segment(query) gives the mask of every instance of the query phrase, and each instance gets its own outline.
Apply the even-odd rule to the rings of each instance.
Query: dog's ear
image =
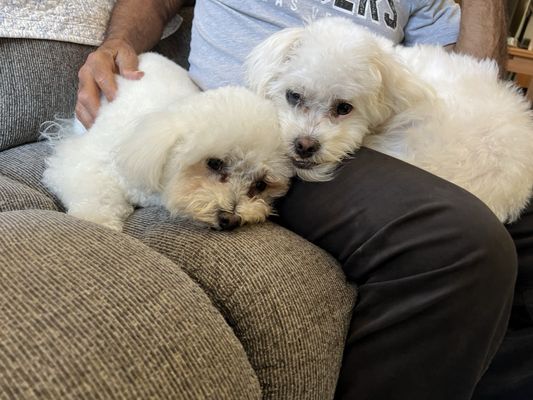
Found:
[[[375,61],[375,66],[382,80],[382,91],[380,100],[390,114],[389,115],[397,114],[409,109],[412,109],[420,105],[430,103],[435,96],[433,89],[408,68],[396,54],[389,52],[385,52],[384,56],[379,56]]]
[[[288,28],[280,31],[272,35],[253,49],[247,58],[245,65],[246,81],[249,88],[261,96],[266,97],[269,83],[276,78],[279,67],[288,60],[291,50],[296,47],[304,31],[304,28]]]
[[[176,116],[170,112],[156,112],[146,115],[134,125],[132,134],[127,141],[123,142],[119,148],[116,156],[117,166],[122,174],[129,180],[143,186],[148,189],[157,190],[161,189],[161,180],[165,164],[172,150],[182,137],[183,128],[181,128]]]

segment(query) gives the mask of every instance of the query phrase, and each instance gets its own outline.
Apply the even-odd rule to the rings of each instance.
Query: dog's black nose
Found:
[[[308,137],[300,137],[294,140],[294,147],[296,154],[302,158],[309,158],[320,149],[320,144],[318,140],[307,136]]]
[[[233,213],[225,212],[224,211],[219,213],[218,218],[219,225],[220,229],[225,230],[231,230],[237,227],[241,224],[241,218]]]

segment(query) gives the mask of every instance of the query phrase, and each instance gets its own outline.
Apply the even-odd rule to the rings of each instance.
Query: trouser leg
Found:
[[[477,387],[473,398],[477,400],[533,400],[533,202],[517,221],[507,226],[509,232],[512,236],[516,246],[518,257],[518,275],[512,311],[508,330],[501,346],[495,356],[488,370],[482,378]]]
[[[278,207],[284,225],[328,251],[339,260],[348,278],[356,282],[359,288],[359,297],[350,328],[337,393],[339,399],[461,400],[469,398],[501,342],[507,325],[516,275],[516,256],[513,243],[504,227],[478,199],[452,184],[402,162],[367,149],[362,149],[341,168],[333,181],[322,183],[296,182],[288,195]]]

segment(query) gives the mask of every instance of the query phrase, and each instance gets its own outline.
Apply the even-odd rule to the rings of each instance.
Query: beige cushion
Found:
[[[338,264],[323,251],[292,233],[272,223],[240,229],[233,232],[217,232],[169,217],[165,209],[153,208],[137,209],[126,223],[125,233],[138,239],[176,263],[195,281],[199,283],[234,330],[267,397],[274,399],[320,399],[333,397],[344,345],[344,340],[355,298],[354,290],[346,281]],[[18,147],[0,153],[0,172],[11,179],[16,179],[36,192],[50,196],[40,180],[50,146],[42,142]],[[107,245],[104,239],[100,245],[105,249]]]
[[[261,391],[258,379],[239,340],[206,294],[179,266],[128,236],[56,212],[35,211],[0,212],[0,398],[33,399],[260,399]]]
[[[51,198],[25,185],[8,178],[0,174],[0,212],[5,211],[32,209],[58,210],[58,208]]]
[[[341,362],[345,338],[355,300],[355,290],[347,283],[340,267],[327,253],[289,231],[271,223],[241,228],[232,232],[218,232],[171,219],[165,211],[157,208],[145,208],[137,211],[126,223],[125,231],[180,265],[206,292],[231,326],[244,347],[261,383],[266,399],[328,399],[333,397]]]

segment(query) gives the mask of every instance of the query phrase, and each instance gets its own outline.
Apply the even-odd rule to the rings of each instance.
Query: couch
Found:
[[[54,117],[72,115],[77,90],[77,73],[92,47],[56,41],[0,38],[0,249],[0,399],[332,399],[343,354],[344,341],[355,300],[355,290],[344,277],[337,262],[319,248],[272,222],[225,232],[212,231],[169,216],[162,208],[136,209],[121,234],[66,215],[60,202],[39,182],[51,147],[39,138],[39,124]],[[162,41],[156,49],[186,67],[192,9],[184,9],[184,23],[177,33]]]

